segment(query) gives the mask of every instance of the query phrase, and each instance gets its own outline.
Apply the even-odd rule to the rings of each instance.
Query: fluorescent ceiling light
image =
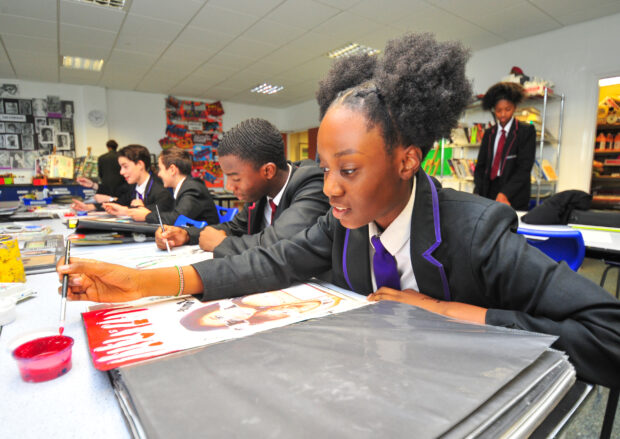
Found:
[[[356,43],[350,43],[345,46],[338,49],[333,50],[327,53],[328,57],[333,59],[351,56],[352,55],[362,54],[364,53],[371,56],[380,53],[380,50],[376,49]]]
[[[261,84],[255,87],[250,90],[252,92],[266,94],[274,94],[284,89],[284,87],[283,86],[279,86],[273,85],[266,83]]]
[[[104,61],[103,59],[98,59],[98,60],[86,58],[71,56],[63,56],[62,66],[66,68],[78,69],[97,72],[101,71]]]
[[[82,3],[86,3],[90,4],[118,9],[123,9],[126,3],[127,3],[126,0],[74,0]]]
[[[600,79],[599,82],[599,87],[606,86],[615,85],[620,84],[620,76],[616,77],[613,77]]]

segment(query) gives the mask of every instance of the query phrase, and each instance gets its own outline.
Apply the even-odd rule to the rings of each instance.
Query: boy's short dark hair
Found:
[[[485,94],[482,100],[482,106],[484,110],[492,111],[500,100],[506,100],[512,103],[516,106],[523,100],[525,93],[524,88],[519,84],[511,82],[499,82],[490,87]]]
[[[177,147],[170,147],[172,148],[165,149],[160,153],[160,157],[166,169],[167,169],[174,164],[178,169],[181,174],[186,176],[191,174],[192,162],[193,164],[192,158],[188,151],[182,149]]]
[[[114,140],[110,139],[112,140],[108,140],[106,143],[107,148],[109,148],[114,151],[116,151],[118,147],[118,143]]]
[[[284,143],[282,135],[276,127],[266,120],[258,118],[250,118],[240,123],[225,133],[222,138],[219,144],[218,151],[218,156],[234,155],[245,161],[252,162],[257,169],[261,166],[272,161],[279,169],[286,169],[287,165],[284,148]]]
[[[118,151],[118,157],[124,157],[133,162],[137,164],[139,161],[143,161],[146,171],[149,172],[151,164],[150,154],[147,148],[141,145],[135,144],[131,144],[133,145],[128,145],[122,148]]]

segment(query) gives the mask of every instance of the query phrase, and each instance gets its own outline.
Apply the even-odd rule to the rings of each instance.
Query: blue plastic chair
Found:
[[[234,217],[238,212],[238,208],[225,208],[221,206],[217,205],[216,206],[216,207],[220,221],[220,223],[224,223],[229,221],[233,219]]]
[[[529,244],[537,248],[554,260],[558,262],[565,261],[573,271],[577,271],[582,264],[585,256],[585,245],[580,231],[569,228],[559,230],[555,229],[535,228],[535,226],[520,226],[517,233],[525,235]]]
[[[178,227],[186,226],[190,225],[199,228],[203,228],[207,226],[207,222],[205,221],[197,221],[187,217],[183,215],[179,215],[176,220],[174,224],[174,226],[180,226]]]

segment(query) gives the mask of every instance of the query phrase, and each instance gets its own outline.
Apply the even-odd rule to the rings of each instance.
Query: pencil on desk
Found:
[[[159,209],[157,205],[155,205],[158,218],[159,222],[161,227],[162,233],[165,232]],[[166,247],[169,254],[171,253],[170,247],[168,242],[167,239],[165,239]]]

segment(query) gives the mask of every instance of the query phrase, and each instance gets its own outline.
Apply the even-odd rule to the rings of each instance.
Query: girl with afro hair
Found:
[[[482,108],[491,112],[498,123],[485,131],[480,147],[474,175],[475,188],[474,193],[509,205],[518,210],[527,210],[530,197],[531,183],[530,176],[535,157],[535,143],[536,133],[533,125],[522,123],[514,118],[515,109],[524,97],[523,87],[519,84],[507,82],[500,82],[490,87],[483,98],[482,103]]]
[[[283,288],[329,271],[332,283],[368,296],[370,300],[394,300],[418,306],[439,314],[470,321],[549,333],[560,336],[554,346],[567,352],[582,378],[613,387],[620,385],[620,303],[598,286],[572,271],[565,263],[557,264],[516,234],[517,216],[509,206],[466,193],[442,188],[421,169],[420,162],[435,140],[448,135],[471,96],[471,86],[464,73],[469,53],[456,43],[438,43],[430,34],[410,35],[388,42],[382,57],[356,56],[336,62],[317,92],[321,118],[318,136],[318,148],[324,175],[324,190],[333,208],[313,226],[270,247],[256,247],[237,255],[202,261],[190,266],[139,271],[123,267],[72,258],[70,265],[58,264],[59,275],[70,274],[70,300],[118,301],[130,300],[147,295],[194,294],[206,301]]]

